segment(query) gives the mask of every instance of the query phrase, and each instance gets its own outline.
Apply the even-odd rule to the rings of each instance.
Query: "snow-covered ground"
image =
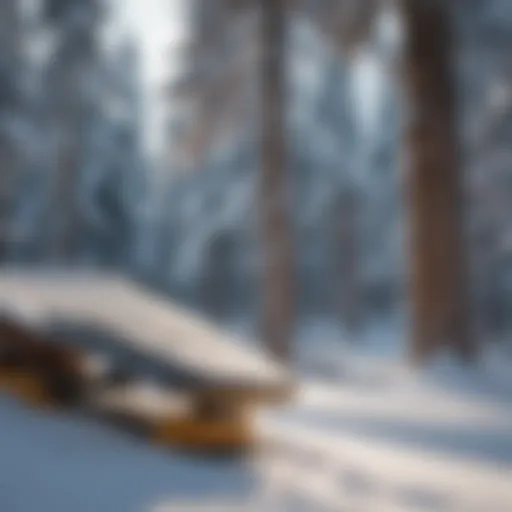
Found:
[[[202,460],[157,449],[114,429],[87,419],[62,413],[33,411],[5,396],[0,396],[0,511],[8,512],[150,512],[161,504],[229,498],[237,499],[248,495],[255,486],[254,472],[243,462]]]
[[[298,404],[267,416],[262,422],[262,428],[270,438],[278,439],[286,454],[278,459],[276,497],[284,489],[301,489],[299,494],[317,496],[318,510],[404,511],[512,511],[512,359],[504,347],[487,346],[474,367],[464,367],[444,355],[424,370],[415,372],[403,362],[405,332],[403,322],[394,322],[371,326],[355,344],[344,343],[338,327],[314,321],[303,329],[299,338],[300,349],[298,363],[304,377]]]
[[[0,398],[0,511],[11,512],[104,512],[229,511],[268,511],[455,512],[510,512],[512,508],[512,394],[511,359],[496,348],[486,351],[479,365],[465,369],[444,358],[421,373],[412,373],[396,356],[400,346],[398,326],[376,328],[359,347],[351,348],[337,339],[336,329],[316,323],[302,333],[300,364],[303,375],[296,402],[288,407],[262,413],[257,423],[263,437],[269,441],[269,449],[250,460],[207,460],[158,449],[93,420],[58,412],[35,412],[5,396]]]
[[[267,417],[263,423],[268,436],[279,440],[287,454],[275,462],[283,474],[278,489],[300,489],[303,496],[318,494],[319,510],[352,510],[353,505],[357,510],[444,511],[504,511],[512,509],[512,407],[501,400],[494,402],[476,395],[432,387],[425,381],[403,376],[395,379],[386,386],[382,380],[378,387],[363,387],[360,382],[342,386],[308,381],[304,386],[300,405]]]

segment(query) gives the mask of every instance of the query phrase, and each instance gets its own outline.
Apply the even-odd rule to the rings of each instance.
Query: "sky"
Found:
[[[151,154],[157,156],[162,151],[165,140],[165,120],[170,118],[172,104],[162,102],[162,94],[164,87],[168,86],[179,72],[179,51],[187,42],[187,34],[186,13],[188,0],[110,0],[113,7],[114,24],[120,35],[128,32],[135,36],[140,46],[141,54],[142,77],[145,89],[144,93],[145,127],[144,133],[146,137],[145,144]],[[371,126],[380,100],[381,71],[375,57],[365,54],[355,66],[355,89],[359,107],[357,113],[365,131]],[[380,30],[384,30],[386,39],[396,33],[395,21],[392,16],[384,16]]]
[[[186,6],[186,0],[118,0],[119,4],[123,6],[121,12],[127,26],[132,30],[140,41],[143,54],[144,77],[148,84],[152,85],[159,84],[164,77],[173,66],[172,49],[178,47],[186,42],[185,10]]]
[[[144,87],[145,131],[146,136],[145,145],[152,154],[158,153],[162,148],[164,141],[165,129],[164,124],[171,106],[162,104],[162,92],[164,87],[168,85],[179,71],[179,49],[187,43],[187,35],[185,19],[187,0],[110,0],[113,8],[113,16],[114,32],[121,37],[126,33],[133,34],[140,46],[141,70]]]

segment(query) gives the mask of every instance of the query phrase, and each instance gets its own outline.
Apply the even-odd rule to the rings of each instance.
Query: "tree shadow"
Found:
[[[406,446],[459,457],[507,465],[512,467],[512,433],[509,425],[493,426],[486,427],[457,423],[453,425],[422,424],[418,421],[399,420],[367,417],[337,412],[315,410],[314,418],[310,412],[300,413],[293,413],[293,418],[306,425],[320,427],[330,433],[346,433],[363,438],[389,442],[396,445]]]

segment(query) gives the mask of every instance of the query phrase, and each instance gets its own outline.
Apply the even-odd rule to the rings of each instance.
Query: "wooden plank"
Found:
[[[253,431],[251,417],[245,409],[237,405],[225,414],[215,415],[205,415],[190,396],[175,393],[139,382],[106,390],[99,390],[90,396],[87,404],[90,411],[102,418],[106,419],[123,428],[144,437],[157,444],[175,446],[186,449],[214,452],[236,452],[250,448],[256,441]]]
[[[103,346],[124,349],[123,358],[146,362],[148,368],[159,369],[161,378],[176,382],[189,389],[193,388],[212,394],[228,394],[231,401],[251,395],[256,399],[288,394],[290,377],[281,366],[258,351],[256,347],[235,338],[174,303],[150,293],[141,286],[120,277],[90,273],[54,272],[23,272],[10,269],[0,274],[0,308],[5,313],[22,317],[23,321],[44,328],[58,324],[76,327],[84,332],[89,328],[90,333],[103,334]]]
[[[70,405],[79,402],[85,390],[85,374],[83,370],[84,355],[78,351],[64,345],[57,345],[41,334],[5,318],[0,320],[0,373],[1,377],[0,387],[4,387],[14,390],[18,389],[23,397],[28,397],[23,390],[28,389],[25,383],[30,382],[30,389],[37,390],[39,396],[48,395],[53,402]]]
[[[164,389],[137,382],[122,386],[114,387],[109,389],[99,390],[91,395],[88,400],[88,405],[94,410],[109,415],[137,419],[141,424],[152,425],[161,423],[172,417],[184,417],[191,414],[191,401],[189,397],[174,393]]]

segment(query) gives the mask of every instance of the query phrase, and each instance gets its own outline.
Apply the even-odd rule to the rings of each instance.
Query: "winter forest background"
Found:
[[[0,257],[4,263],[31,266],[78,266],[113,269],[136,277],[222,322],[256,330],[265,296],[265,246],[260,237],[261,202],[259,198],[262,97],[260,93],[258,11],[256,3],[215,0],[149,2],[145,8],[134,2],[87,0],[3,0],[0,7],[0,137],[2,181]],[[291,243],[295,326],[314,318],[329,322],[346,335],[357,339],[368,326],[381,321],[407,325],[411,257],[407,237],[411,215],[407,214],[407,160],[404,156],[405,89],[401,77],[403,32],[396,4],[385,2],[360,38],[356,9],[334,17],[331,2],[301,1],[287,12],[283,57],[287,166],[285,192],[289,196],[288,233]],[[509,51],[512,35],[512,8],[508,0],[459,0],[449,3],[455,51],[454,70],[464,192],[464,246],[470,268],[467,291],[478,341],[506,340],[511,328],[512,273],[509,190],[512,183],[510,143],[512,102]],[[436,201],[430,201],[428,213],[436,230]]]
[[[0,266],[3,278],[13,270],[92,275],[122,274],[259,343],[293,373],[296,396],[288,403],[247,415],[260,439],[272,448],[233,460],[188,456],[168,446],[148,442],[99,416],[90,405],[73,409],[32,408],[16,399],[0,376],[0,511],[12,512],[238,510],[299,511],[505,512],[512,510],[512,175],[512,0],[0,0]],[[82,358],[97,363],[120,390],[163,392],[153,375],[116,372],[116,357]],[[198,362],[237,362],[209,340],[183,336],[195,347],[205,345]],[[166,315],[163,307],[154,315],[137,315],[147,333]],[[150,393],[129,406],[153,405]],[[112,313],[132,311],[109,303]],[[52,376],[42,356],[45,380]],[[183,341],[172,331],[170,345]]]

